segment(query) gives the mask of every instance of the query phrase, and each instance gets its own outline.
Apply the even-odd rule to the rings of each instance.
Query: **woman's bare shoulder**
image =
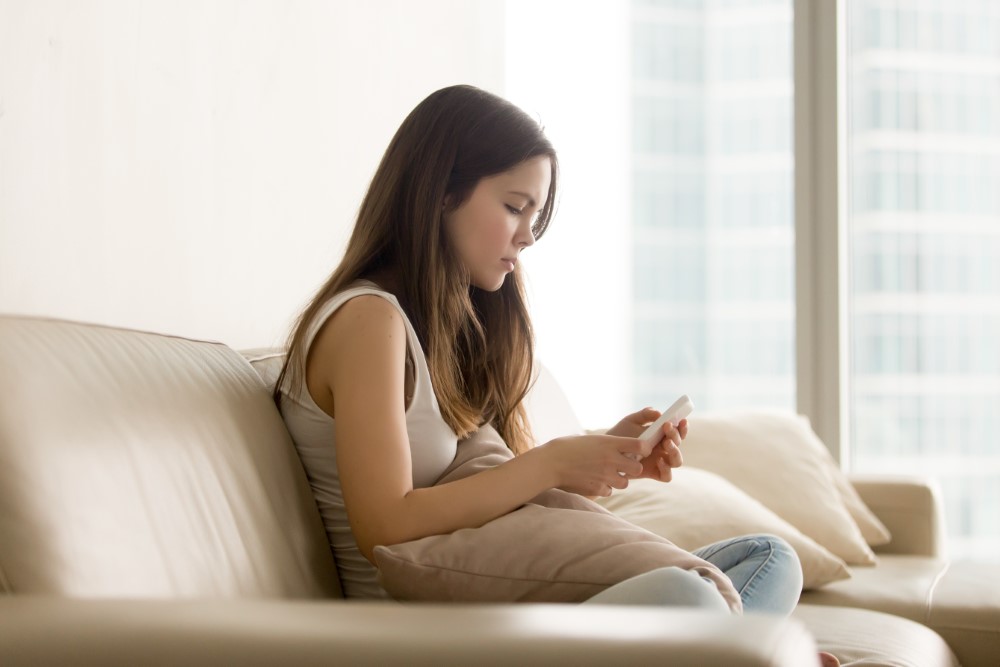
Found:
[[[365,294],[352,298],[343,304],[324,324],[318,333],[310,352],[310,356],[327,352],[334,355],[353,354],[366,350],[377,351],[384,348],[390,340],[405,341],[405,327],[402,316],[398,309],[386,299],[377,295]]]
[[[306,384],[315,402],[332,417],[334,413],[334,399],[335,387],[350,384],[353,391],[364,377],[365,383],[381,379],[387,388],[397,384],[402,388],[406,349],[406,331],[402,315],[393,304],[380,296],[367,294],[352,298],[341,306],[322,326],[309,349],[306,365]]]
[[[398,309],[387,299],[381,296],[373,294],[363,294],[351,298],[338,308],[336,312],[329,319],[344,322],[350,322],[372,326],[376,326],[380,323],[391,322],[402,324],[402,317]]]

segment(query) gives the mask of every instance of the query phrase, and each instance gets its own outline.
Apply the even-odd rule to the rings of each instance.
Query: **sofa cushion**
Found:
[[[381,585],[398,600],[485,602],[580,602],[621,581],[661,567],[674,566],[693,571],[713,582],[734,611],[741,611],[740,599],[730,580],[718,568],[677,547],[668,540],[629,523],[579,495],[551,488],[520,508],[476,528],[465,529],[390,546],[377,546],[374,551]],[[438,481],[439,485],[472,475],[507,461],[513,456],[494,429],[487,425],[460,443],[456,459]]]
[[[809,604],[867,608],[905,617],[928,626],[944,637],[964,665],[995,665],[1000,651],[1000,565],[978,563],[950,563],[946,560],[916,556],[882,555],[878,567],[854,567],[852,580],[834,583],[818,591],[810,591],[803,594],[802,601]]]
[[[70,322],[0,316],[0,534],[0,582],[11,592],[94,597],[244,596],[265,597],[324,597],[340,595],[336,572],[304,472],[279,415],[257,375],[240,355],[222,344]]]
[[[793,617],[803,623],[815,638],[820,650],[827,651],[837,656],[845,667],[878,666],[901,667],[958,667],[959,663],[943,638],[925,626],[903,618],[883,613],[860,609],[800,604],[793,613]]]
[[[849,564],[871,564],[877,561],[841,493],[851,485],[844,477],[840,485],[836,478],[843,477],[826,448],[813,432],[805,418],[791,413],[772,411],[757,411],[742,413],[734,412],[723,415],[700,414],[689,418],[690,431],[682,449],[685,464],[709,470],[727,479],[821,545]],[[855,493],[850,505],[857,508],[864,506]],[[879,521],[872,514],[871,521]]]
[[[802,566],[804,588],[815,588],[851,575],[843,561],[723,478],[710,472],[687,466],[674,470],[672,482],[666,483],[645,479],[631,482],[627,489],[597,500],[599,504],[630,522],[666,538],[688,551],[722,540],[747,534],[768,533],[783,538],[795,549]]]

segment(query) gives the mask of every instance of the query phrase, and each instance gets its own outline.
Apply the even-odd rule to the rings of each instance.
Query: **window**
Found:
[[[606,426],[638,405],[663,406],[681,392],[690,394],[700,409],[764,406],[797,409],[811,416],[814,428],[854,471],[929,474],[942,481],[953,557],[1000,558],[1000,188],[1000,3],[987,0],[659,0],[571,5],[553,0],[509,0],[518,14],[508,21],[510,93],[533,101],[561,153],[565,170],[558,223],[530,254],[529,277],[542,288],[532,304],[541,355],[557,372],[588,427]],[[831,35],[846,39],[846,98],[837,94]],[[794,95],[793,58],[811,48],[794,73],[820,74]],[[558,28],[560,40],[537,40],[527,24]],[[844,155],[828,130],[842,120],[848,125]],[[846,27],[830,19],[846,9]],[[792,153],[805,145],[798,170]],[[793,29],[810,30],[793,44]],[[795,179],[811,184],[794,193]],[[846,257],[837,250],[846,234]],[[796,18],[792,6],[809,9]]]
[[[847,5],[847,77],[849,106],[847,160],[850,205],[847,218],[852,276],[849,298],[852,354],[850,452],[855,471],[931,475],[942,482],[952,556],[959,558],[997,559],[1000,554],[1000,449],[997,432],[1000,403],[1000,177],[1000,7],[996,3],[947,0],[850,0]]]
[[[689,393],[700,409],[746,406],[795,407],[792,178],[791,0],[654,2],[635,0],[632,13],[633,191],[633,404],[661,406],[680,393]]]

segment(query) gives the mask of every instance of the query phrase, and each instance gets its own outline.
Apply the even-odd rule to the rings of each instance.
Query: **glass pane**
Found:
[[[852,282],[849,308],[852,334],[851,462],[856,471],[932,475],[942,482],[952,556],[1000,561],[1000,228],[1000,3],[984,0],[924,0],[917,2],[850,0],[848,7],[848,142],[849,224]]]
[[[699,409],[766,406],[795,409],[793,177],[792,134],[792,0],[634,0],[632,8],[633,174],[633,404],[662,408],[680,394],[689,393]]]

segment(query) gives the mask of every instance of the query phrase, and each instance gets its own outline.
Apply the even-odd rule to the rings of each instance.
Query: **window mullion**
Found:
[[[796,335],[797,410],[811,419],[813,428],[844,467],[847,463],[849,352],[847,320],[848,271],[846,236],[846,165],[843,159],[846,135],[844,0],[794,0],[794,80]]]

